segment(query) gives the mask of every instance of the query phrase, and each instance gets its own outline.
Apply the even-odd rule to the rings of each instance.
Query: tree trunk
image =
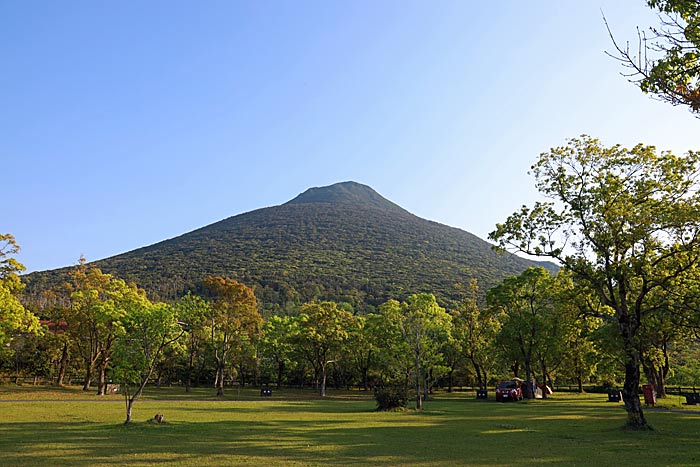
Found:
[[[547,400],[548,396],[546,386],[548,379],[548,374],[546,364],[544,360],[545,359],[541,359],[542,383],[543,381],[542,394],[542,398]]]
[[[416,362],[415,367],[415,372],[416,402],[416,410],[422,410],[423,406],[423,394],[421,389],[421,385],[422,375],[420,371],[418,362]]]
[[[132,418],[132,410],[134,399],[135,398],[131,397],[127,399],[126,416],[125,424],[129,424],[131,422]]]
[[[530,399],[534,399],[533,387],[532,374],[531,364],[529,359],[525,359],[524,364],[525,368],[526,380],[524,389],[523,394],[525,398]]]
[[[217,369],[216,380],[217,397],[220,397],[224,395],[224,369],[223,365],[219,365]]]
[[[99,366],[98,383],[98,390],[97,395],[101,396],[106,394],[106,374],[107,360],[101,361]]]
[[[452,393],[453,391],[453,377],[454,369],[452,366],[448,374],[448,393]]]
[[[320,387],[320,396],[325,398],[326,394],[326,370],[325,365],[322,370],[321,382]]]
[[[284,363],[280,358],[277,363],[277,390],[281,389],[283,372],[284,372]]]
[[[622,391],[624,401],[627,412],[627,427],[634,429],[647,429],[648,426],[643,413],[638,391],[640,379],[639,358],[637,352],[633,349],[627,352],[625,366],[625,379]]]
[[[240,388],[244,388],[247,382],[246,379],[245,366],[242,364],[238,366],[239,382]]]
[[[86,367],[84,380],[84,384],[82,390],[85,391],[89,391],[90,386],[92,377],[92,374],[93,368],[91,363],[86,361]]]
[[[520,368],[520,364],[516,359],[511,365],[511,369],[513,373],[514,377],[519,377]]]
[[[68,359],[69,355],[68,348],[68,343],[66,342],[63,347],[61,357],[59,364],[59,369],[56,384],[60,387],[64,386],[64,380],[67,368]]]
[[[482,374],[480,365],[476,362],[476,360],[472,358],[471,360],[477,377],[477,382],[480,390],[486,390],[486,383]]]
[[[191,390],[192,382],[192,378],[194,371],[194,352],[190,350],[188,363],[187,374],[185,384],[185,390],[188,394]],[[190,343],[191,347],[194,344]]]

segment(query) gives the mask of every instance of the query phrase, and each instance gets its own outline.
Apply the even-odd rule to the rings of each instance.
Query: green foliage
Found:
[[[104,394],[106,382],[106,372],[111,361],[114,344],[126,334],[124,323],[131,313],[145,306],[148,302],[145,292],[134,284],[128,284],[124,281],[93,267],[89,267],[82,261],[71,273],[71,283],[66,286],[70,291],[70,312],[66,317],[69,324],[67,331],[82,360],[85,373],[84,389],[88,391],[95,368],[99,371],[98,393]]]
[[[374,396],[377,403],[377,410],[382,411],[387,411],[406,408],[408,401],[408,392],[405,385],[379,385],[374,388]]]
[[[115,343],[114,356],[115,363],[113,373],[115,380],[120,383],[126,402],[126,425],[132,421],[132,408],[134,403],[140,396],[166,348],[181,337],[184,332],[178,321],[175,307],[161,303],[153,304],[145,300],[133,303],[122,322],[124,333]]]
[[[460,357],[466,358],[472,365],[478,386],[485,390],[489,380],[489,375],[495,365],[496,353],[495,338],[501,326],[497,314],[486,308],[480,308],[478,303],[479,289],[476,280],[472,280],[466,287],[460,286],[464,294],[457,307],[451,311],[453,326],[451,344],[455,353]]]
[[[625,368],[624,396],[631,426],[646,426],[638,396],[641,328],[644,320],[660,312],[657,296],[672,284],[678,290],[692,289],[695,279],[694,267],[700,260],[700,198],[697,181],[700,170],[700,153],[690,152],[683,158],[667,152],[657,154],[655,147],[640,145],[628,150],[618,145],[607,149],[596,139],[584,136],[569,141],[568,145],[543,153],[532,168],[539,191],[556,202],[538,203],[532,208],[523,206],[520,211],[512,215],[490,235],[502,248],[509,247],[527,253],[556,259],[571,272],[579,287],[587,287],[597,300],[587,304],[587,313],[614,322]]]
[[[640,34],[639,42],[640,46],[636,56],[630,51],[629,46],[622,47],[613,41],[618,53],[617,57],[631,72],[632,81],[638,85],[642,91],[674,105],[685,105],[700,119],[700,4],[695,0],[646,0],[649,6],[659,11],[660,25],[649,29],[649,34]]]
[[[0,234],[0,347],[4,350],[11,342],[14,336],[20,333],[37,334],[40,330],[39,322],[36,316],[26,309],[20,302],[17,295],[21,292],[24,286],[21,282],[17,273],[24,270],[24,266],[11,256],[19,252],[19,247],[11,234]]]
[[[299,332],[297,336],[297,341],[300,349],[314,368],[316,373],[316,383],[319,387],[320,396],[325,396],[328,363],[335,363],[340,356],[343,344],[347,341],[356,325],[353,315],[347,311],[338,308],[335,302],[320,302],[308,303],[301,307],[299,318]]]
[[[232,363],[241,363],[254,355],[257,342],[260,336],[263,320],[258,311],[257,301],[252,289],[233,279],[218,276],[214,277],[210,276],[204,281],[203,285],[213,296],[207,319],[210,335],[210,341],[217,367],[216,385],[218,396],[223,396],[225,372],[232,356],[236,360]]]
[[[525,366],[525,382],[524,395],[529,398],[534,397],[531,390],[535,367],[538,357],[546,358],[562,337],[556,330],[561,324],[557,308],[559,304],[556,294],[560,286],[555,278],[542,268],[530,268],[517,277],[508,278],[500,285],[490,290],[487,295],[488,304],[504,317],[502,326],[497,337],[499,344],[505,349],[507,354],[516,356]]]
[[[262,330],[262,334],[259,345],[259,353],[261,364],[263,370],[274,371],[278,389],[282,385],[285,373],[297,365],[296,358],[300,357],[295,345],[299,341],[300,335],[299,319],[295,317],[285,316],[272,316],[265,321]]]
[[[382,327],[387,337],[379,346],[385,347],[384,353],[392,359],[391,365],[406,372],[406,384],[410,376],[414,382],[416,394],[416,409],[422,409],[425,396],[429,389],[429,377],[431,370],[441,372],[445,370],[442,351],[451,337],[452,318],[443,308],[438,305],[435,296],[431,294],[415,294],[408,297],[406,302],[391,300],[380,306],[380,312],[383,319]]]
[[[186,332],[186,336],[178,342],[181,351],[186,357],[184,365],[184,382],[188,393],[193,382],[195,368],[204,366],[205,355],[209,349],[207,347],[209,334],[208,321],[212,313],[210,303],[198,296],[189,293],[173,304],[176,309],[176,313],[180,320],[182,325]]]

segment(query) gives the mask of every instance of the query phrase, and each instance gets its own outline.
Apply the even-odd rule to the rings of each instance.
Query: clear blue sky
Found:
[[[619,75],[621,68],[603,52],[612,48],[601,18],[602,8],[619,38],[635,39],[635,25],[654,25],[655,16],[642,0],[472,2],[435,0],[267,1],[121,1],[117,2],[8,0],[0,3],[0,158],[3,180],[0,231],[14,234],[23,249],[17,259],[33,271],[75,264],[80,256],[96,260],[160,241],[239,213],[285,202],[309,187],[350,180],[364,183],[417,215],[470,231],[483,237],[521,205],[537,197],[527,170],[539,153],[583,133],[599,137],[608,145],[644,143],[679,152],[700,148],[700,122],[683,109],[651,100]]]

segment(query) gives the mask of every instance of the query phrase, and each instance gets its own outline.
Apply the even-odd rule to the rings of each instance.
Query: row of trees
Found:
[[[212,384],[222,396],[226,381],[236,378],[239,384],[314,384],[323,397],[329,380],[338,388],[354,385],[379,391],[389,388],[404,402],[410,387],[419,409],[434,385],[475,384],[483,389],[501,378],[524,377],[528,392],[534,379],[552,385],[557,378],[581,385],[590,381],[613,384],[621,377],[615,362],[624,357],[624,349],[599,304],[595,314],[580,312],[591,308],[597,299],[589,289],[575,285],[574,275],[564,269],[557,277],[541,268],[530,269],[490,290],[483,305],[476,282],[456,286],[462,298],[453,310],[442,309],[432,294],[413,294],[404,301],[388,300],[373,313],[357,315],[348,303],[320,302],[306,303],[289,315],[262,318],[253,290],[232,279],[211,276],[204,281],[201,295],[190,294],[170,304],[149,302],[143,290],[80,262],[66,285],[43,293],[40,301],[29,305],[45,322],[43,333],[36,317],[21,305],[13,293],[14,307],[2,310],[20,310],[25,319],[5,335],[5,362],[13,364],[13,369],[55,378],[56,384],[64,384],[67,372],[82,374],[83,390],[89,390],[95,378],[98,394],[104,394],[110,379],[121,384],[127,401],[126,422],[130,421],[133,404],[150,380],[182,381],[187,392],[194,384]],[[674,351],[689,341],[670,315],[653,315],[658,321],[645,321],[640,357],[646,374],[662,395]],[[7,241],[6,255],[17,250],[13,239]],[[19,284],[15,273],[6,276]]]

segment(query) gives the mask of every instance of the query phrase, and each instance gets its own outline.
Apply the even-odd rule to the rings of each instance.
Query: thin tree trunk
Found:
[[[327,378],[326,366],[324,363],[321,367],[321,377],[320,392],[320,396],[325,398],[326,394],[326,376]]]
[[[69,354],[68,349],[68,343],[66,342],[63,347],[61,357],[59,364],[59,369],[57,378],[56,385],[60,387],[64,386],[64,380],[67,368]]]
[[[128,398],[127,400],[126,415],[126,419],[124,423],[127,424],[131,423],[132,417],[132,410],[134,399],[135,398]]]
[[[477,378],[477,382],[480,389],[482,390],[486,389],[485,385],[482,378],[480,366],[478,365],[474,359],[470,359],[474,368]]]
[[[90,385],[91,383],[93,367],[91,362],[87,361],[86,362],[86,368],[85,373],[84,382],[82,390],[85,391],[89,391]]]
[[[277,390],[281,389],[282,379],[284,368],[284,363],[280,358],[277,362]]]
[[[217,370],[217,380],[216,384],[217,392],[217,397],[223,396],[224,394],[224,368],[221,364]]]
[[[542,398],[547,400],[548,396],[546,388],[546,387],[548,379],[548,374],[546,364],[542,358],[541,360],[542,382],[543,385],[542,390]]]
[[[416,360],[415,369],[415,373],[416,373],[415,377],[416,383],[415,381],[416,393],[416,410],[422,410],[423,406],[423,396],[421,388],[421,380],[422,378],[418,363]]]
[[[97,395],[101,396],[106,394],[106,374],[107,360],[101,361],[99,366],[98,383],[98,390]]]
[[[526,379],[524,391],[524,397],[528,399],[534,399],[532,375],[532,371],[531,366],[529,359],[525,359],[524,363],[525,369]]]

